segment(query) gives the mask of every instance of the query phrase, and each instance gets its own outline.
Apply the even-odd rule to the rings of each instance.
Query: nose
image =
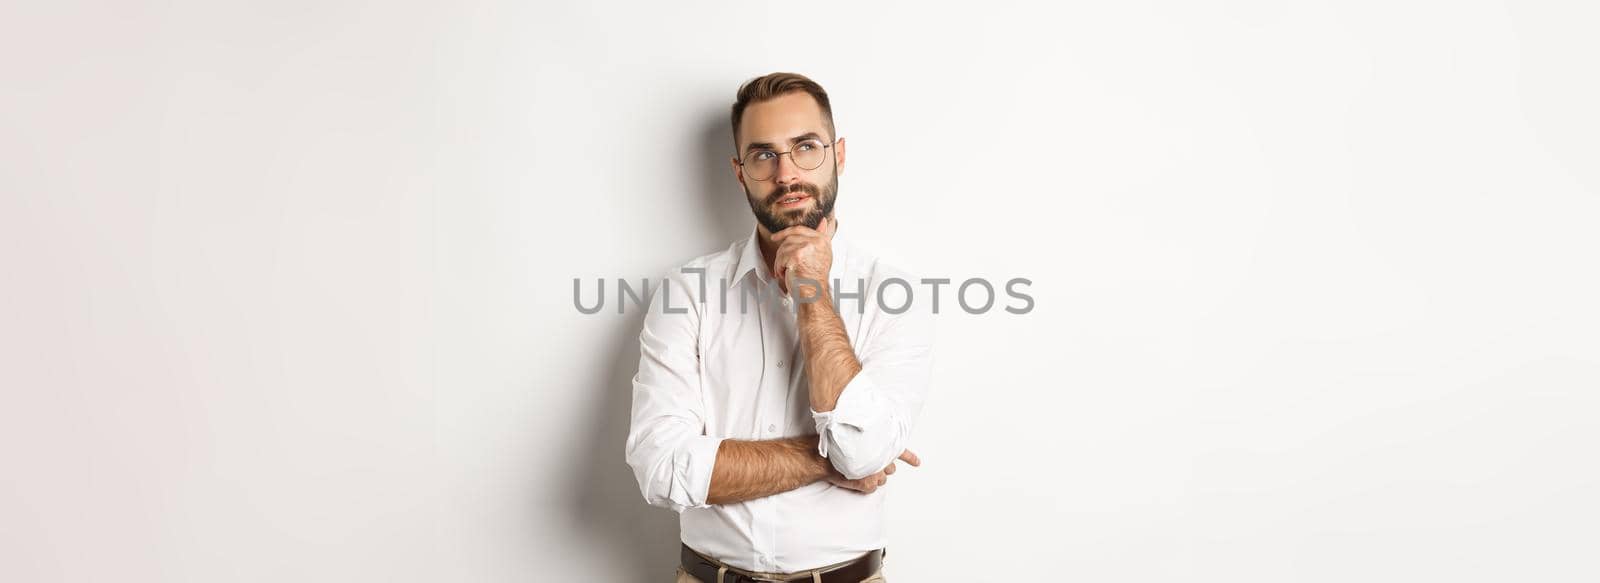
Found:
[[[777,156],[774,178],[775,183],[781,185],[786,185],[795,182],[800,178],[801,170],[794,162],[792,153]]]

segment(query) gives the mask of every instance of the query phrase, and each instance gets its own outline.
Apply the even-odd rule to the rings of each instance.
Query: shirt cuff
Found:
[[[834,439],[831,431],[837,425],[849,425],[859,429],[863,408],[867,406],[865,393],[874,391],[875,385],[865,371],[859,371],[846,385],[838,398],[832,411],[826,412],[819,412],[814,409],[810,409],[818,436],[818,454],[826,459],[829,454],[829,443]]]
[[[674,457],[673,487],[684,489],[679,495],[669,496],[669,500],[684,500],[686,504],[677,510],[688,508],[703,508],[711,506],[707,501],[715,461],[723,438],[704,436],[693,436],[687,441]]]

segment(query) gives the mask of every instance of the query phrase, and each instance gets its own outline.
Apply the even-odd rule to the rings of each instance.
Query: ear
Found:
[[[730,166],[736,181],[743,185],[744,178],[742,172],[742,168],[737,157],[730,157]]]
[[[845,138],[840,137],[834,147],[837,167],[837,174],[843,175],[845,170],[846,154],[846,143]]]

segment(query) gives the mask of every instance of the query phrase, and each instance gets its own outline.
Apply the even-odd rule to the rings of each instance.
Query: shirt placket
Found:
[[[756,406],[755,433],[762,440],[783,438],[788,431],[789,403],[797,377],[798,339],[792,312],[792,300],[785,299],[781,301],[763,302],[757,310],[762,336],[762,371]],[[755,555],[751,560],[764,571],[777,571],[776,546],[781,516],[770,497],[751,501],[751,530]]]

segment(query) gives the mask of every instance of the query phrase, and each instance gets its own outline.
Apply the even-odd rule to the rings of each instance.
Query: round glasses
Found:
[[[756,181],[764,181],[773,177],[777,170],[780,158],[784,155],[789,155],[795,166],[803,170],[815,170],[823,164],[826,158],[826,151],[835,144],[826,144],[816,139],[807,139],[796,144],[792,150],[782,152],[766,149],[753,150],[746,154],[739,163],[747,177]]]

